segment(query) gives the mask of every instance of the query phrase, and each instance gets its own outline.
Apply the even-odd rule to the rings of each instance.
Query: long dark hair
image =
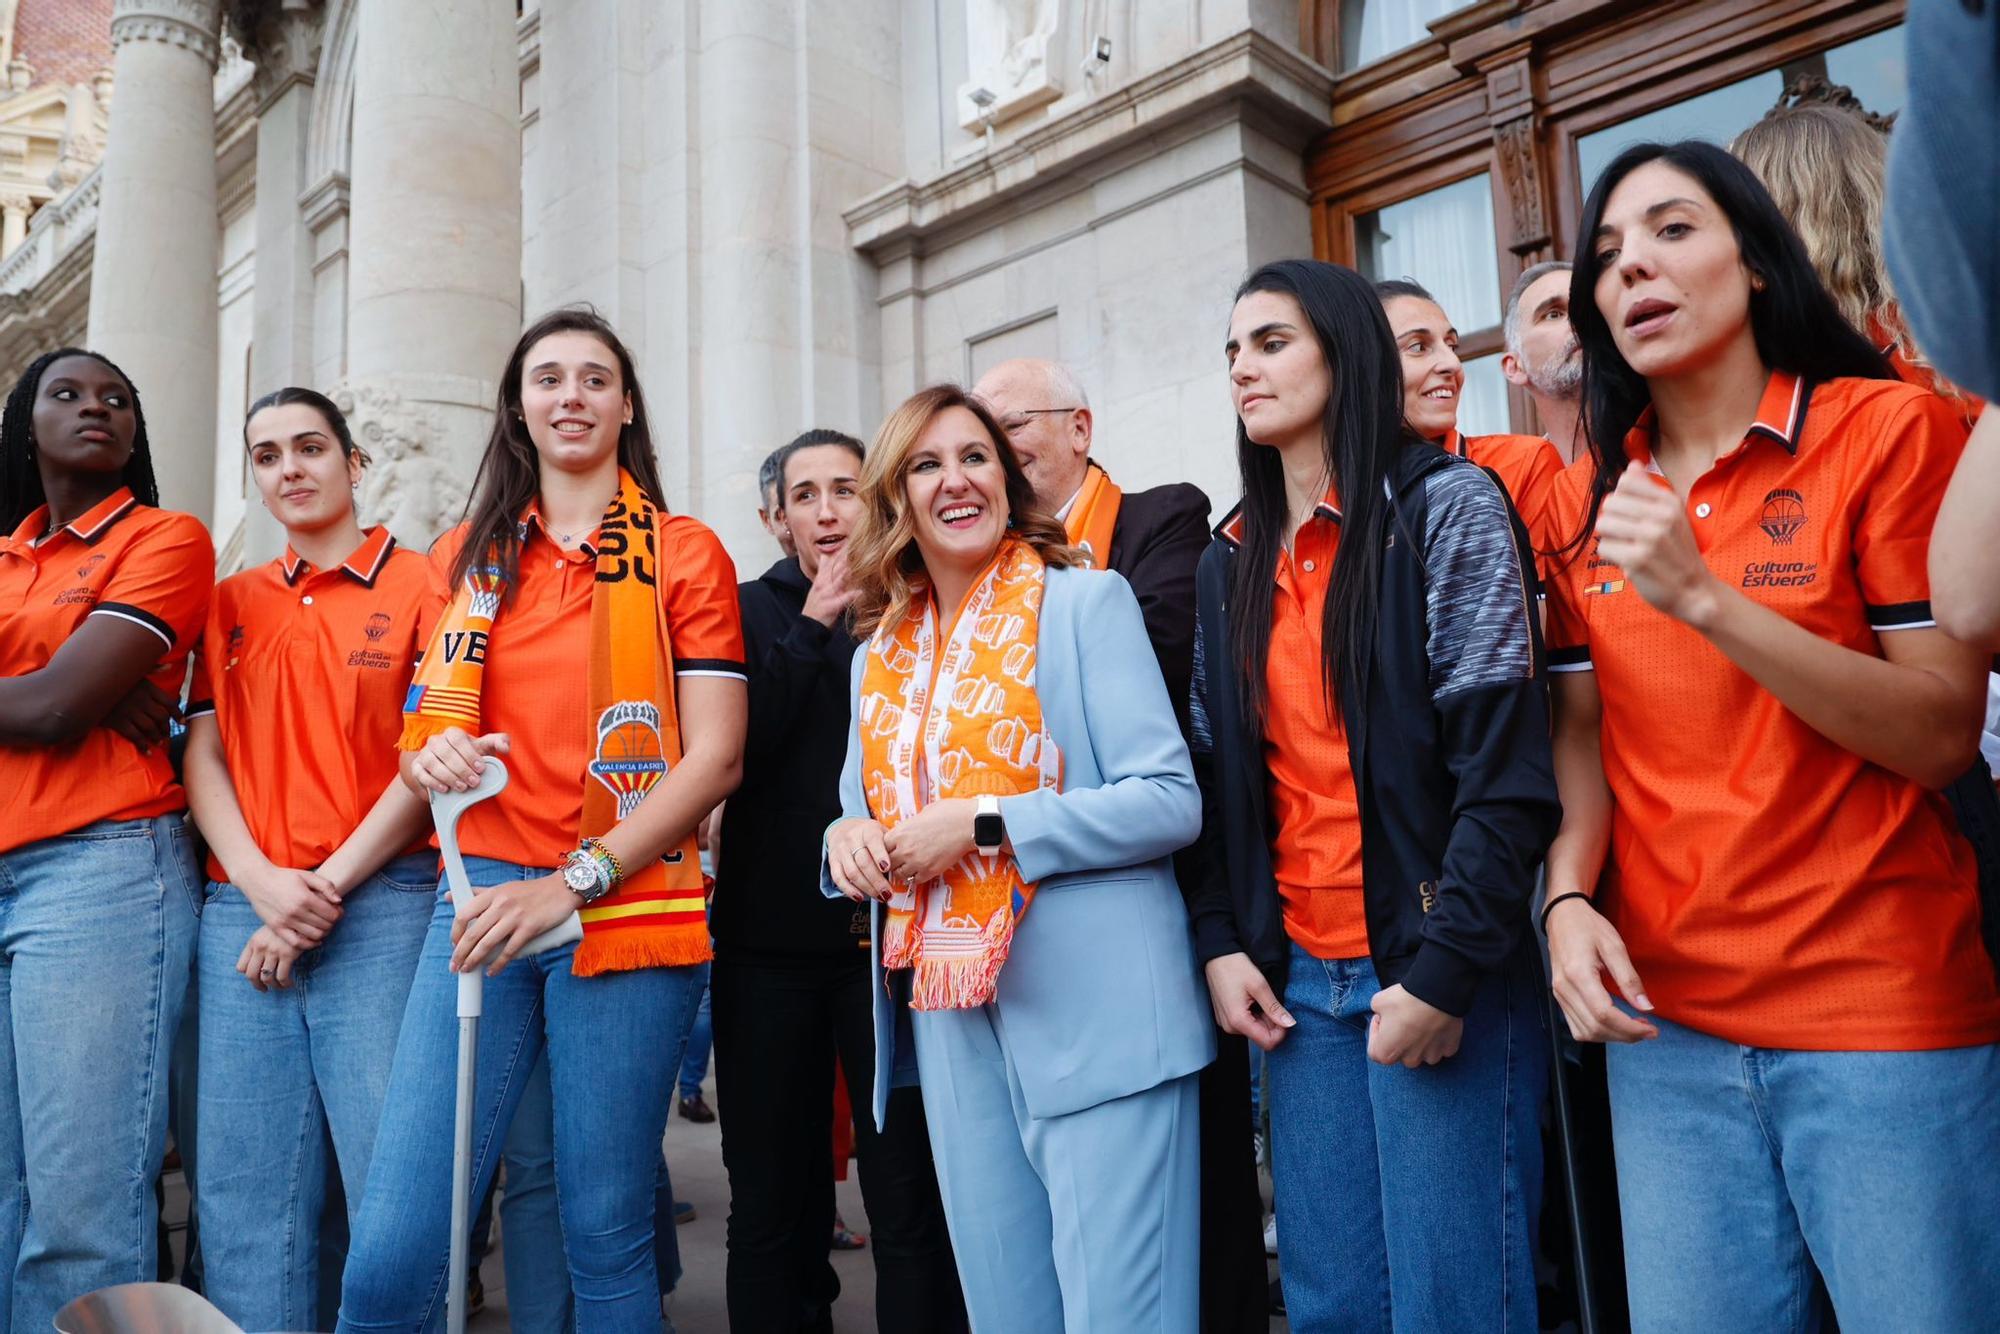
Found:
[[[503,573],[510,596],[518,568],[520,516],[540,489],[539,459],[521,413],[521,381],[527,355],[542,338],[567,331],[588,334],[603,342],[617,360],[621,382],[630,399],[633,418],[620,429],[617,458],[657,508],[667,510],[644,402],[631,354],[608,322],[591,306],[570,306],[547,313],[523,331],[507,361],[500,380],[492,429],[466,507],[467,537],[454,562],[451,579],[455,588],[475,563],[496,565]]]
[[[1583,528],[1560,549],[1578,548],[1594,525],[1598,500],[1612,489],[1628,460],[1624,439],[1652,398],[1645,380],[1626,362],[1596,301],[1596,285],[1603,269],[1592,241],[1612,191],[1636,168],[1658,160],[1694,178],[1728,217],[1746,268],[1763,282],[1749,297],[1749,317],[1759,357],[1766,366],[1815,382],[1841,377],[1894,379],[1894,371],[1873,344],[1849,323],[1821,281],[1802,243],[1754,172],[1719,146],[1694,139],[1668,144],[1642,142],[1623,151],[1605,168],[1587,196],[1577,234],[1570,298],[1570,323],[1583,355],[1582,403],[1586,439],[1595,464],[1594,496]]]
[[[315,390],[300,386],[287,386],[268,393],[254,401],[246,412],[243,429],[246,449],[249,445],[248,424],[261,411],[274,407],[300,405],[310,407],[320,415],[335,439],[344,458],[358,458],[365,469],[372,461],[368,453],[354,442],[349,425],[343,413],[331,399]]]
[[[1331,718],[1344,684],[1365,679],[1378,613],[1382,554],[1392,513],[1384,486],[1402,447],[1417,442],[1404,423],[1402,378],[1391,330],[1374,286],[1354,270],[1320,261],[1295,259],[1272,262],[1255,270],[1236,291],[1236,301],[1253,293],[1283,293],[1297,300],[1313,330],[1332,377],[1321,428],[1325,461],[1342,508],[1339,558],[1334,563],[1323,614],[1322,686]],[[1240,551],[1232,566],[1230,596],[1231,645],[1239,665],[1243,706],[1253,718],[1262,716],[1276,563],[1289,517],[1281,459],[1275,449],[1251,442],[1239,416],[1236,435],[1242,490]]]
[[[95,360],[125,381],[134,414],[132,452],[123,471],[122,485],[130,489],[141,504],[158,507],[159,493],[151,459],[149,440],[139,396],[129,376],[102,354],[76,347],[65,347],[39,355],[24,371],[8,394],[0,421],[0,534],[8,534],[47,500],[33,453],[32,421],[35,402],[47,367],[61,359],[80,356]]]

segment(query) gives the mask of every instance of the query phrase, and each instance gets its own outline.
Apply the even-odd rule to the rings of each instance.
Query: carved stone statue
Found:
[[[969,80],[957,90],[958,120],[964,128],[978,130],[988,123],[998,124],[1060,97],[1060,37],[1064,15],[1061,0],[965,0],[965,26]],[[983,109],[971,94],[981,88],[993,98]]]
[[[348,419],[354,440],[373,460],[364,473],[357,504],[364,522],[384,522],[401,542],[422,550],[457,519],[469,479],[454,473],[441,442],[445,430],[436,412],[429,405],[409,400],[384,387],[343,383],[329,395]]]

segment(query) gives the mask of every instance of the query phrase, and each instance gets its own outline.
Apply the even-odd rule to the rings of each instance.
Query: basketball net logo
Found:
[[[596,756],[588,765],[589,772],[614,795],[619,820],[627,819],[647,794],[667,772],[660,732],[660,712],[657,705],[648,701],[618,701],[603,711],[598,718]]]
[[[477,566],[468,570],[466,580],[470,595],[469,616],[491,620],[496,616],[504,587],[503,572],[496,566]]]
[[[1769,491],[1764,499],[1759,525],[1775,545],[1791,545],[1797,533],[1808,520],[1802,496],[1795,490],[1781,488]]]

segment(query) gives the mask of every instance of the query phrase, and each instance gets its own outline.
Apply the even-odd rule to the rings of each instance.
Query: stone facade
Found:
[[[495,377],[522,319],[564,302],[592,301],[622,330],[637,355],[672,505],[711,522],[748,574],[773,554],[754,520],[756,467],[766,452],[810,424],[869,434],[887,406],[928,381],[970,378],[1005,355],[1057,355],[1077,368],[1097,409],[1099,456],[1128,487],[1188,477],[1226,508],[1234,496],[1233,432],[1220,350],[1232,287],[1258,261],[1312,251],[1302,151],[1328,124],[1333,76],[1301,53],[1297,0],[842,0],[570,0],[508,12],[487,0],[118,0],[101,49],[119,96],[102,162],[36,209],[12,257],[0,256],[0,377],[60,337],[89,337],[139,379],[170,499],[209,518],[227,562],[267,558],[282,539],[246,496],[238,427],[251,397],[290,381],[334,391],[377,458],[362,499],[408,541],[427,542],[461,504],[488,422]],[[10,103],[0,98],[0,168]]]

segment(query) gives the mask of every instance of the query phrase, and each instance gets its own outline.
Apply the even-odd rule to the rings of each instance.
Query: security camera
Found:
[[[1098,35],[1092,39],[1090,50],[1086,63],[1100,66],[1107,66],[1111,60],[1112,44],[1107,36]]]

